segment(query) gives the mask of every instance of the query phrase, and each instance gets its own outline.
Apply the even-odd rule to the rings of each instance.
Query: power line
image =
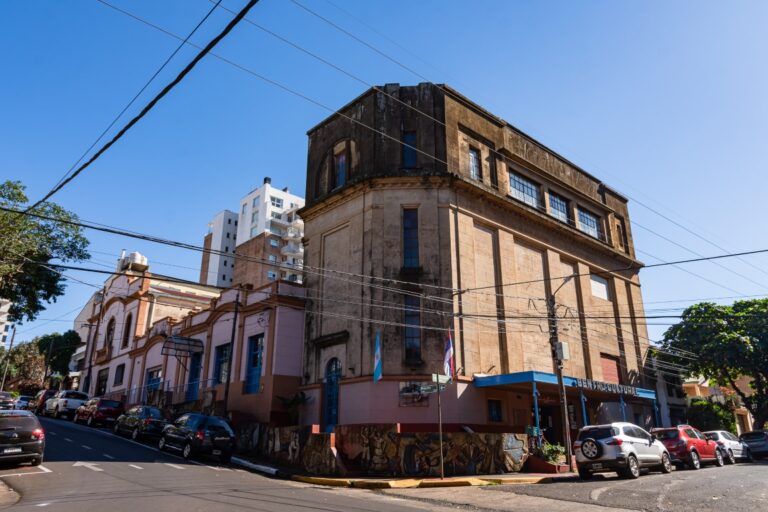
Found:
[[[226,26],[222,31],[207,44],[177,76],[177,77],[168,84],[142,109],[140,113],[131,119],[119,132],[87,161],[81,165],[67,177],[61,181],[42,198],[30,206],[26,211],[30,211],[49,199],[60,190],[73,180],[105,152],[139,121],[193,69],[203,57],[212,50],[242,19],[247,13],[259,0],[250,0],[241,10]],[[189,42],[184,40],[184,45]]]

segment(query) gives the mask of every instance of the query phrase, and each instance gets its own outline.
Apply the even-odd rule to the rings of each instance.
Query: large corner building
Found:
[[[337,424],[400,423],[403,429],[432,430],[437,417],[435,396],[413,393],[432,373],[442,373],[445,343],[450,330],[454,343],[458,380],[445,392],[443,417],[448,429],[468,426],[479,431],[522,432],[536,424],[550,440],[559,440],[561,421],[547,314],[546,296],[554,294],[559,340],[565,342],[565,381],[571,425],[625,419],[648,427],[658,422],[654,381],[646,366],[648,343],[638,273],[642,264],[636,259],[626,198],[584,170],[445,85],[388,86],[368,90],[309,131],[306,206],[299,212],[305,224],[305,264],[307,296],[303,389],[310,396],[301,419],[306,424],[320,423],[329,431]],[[376,336],[382,341],[383,380],[372,381]]]

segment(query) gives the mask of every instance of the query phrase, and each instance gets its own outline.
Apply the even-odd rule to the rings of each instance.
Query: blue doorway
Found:
[[[341,378],[341,362],[336,358],[332,358],[326,365],[324,389],[324,410],[323,419],[325,432],[333,432],[335,426],[338,422],[339,413],[339,404],[338,400],[339,394],[339,382]]]
[[[246,393],[255,393],[260,391],[260,379],[262,372],[263,350],[264,334],[260,334],[249,337],[245,390]]]
[[[202,363],[202,352],[194,353],[190,356],[189,376],[185,396],[185,401],[192,401],[197,400],[199,391],[200,378]]]

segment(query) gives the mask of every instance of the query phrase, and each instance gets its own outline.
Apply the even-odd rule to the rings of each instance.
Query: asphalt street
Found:
[[[222,511],[242,510],[255,511],[387,511],[436,510],[433,506],[418,502],[410,502],[376,493],[320,487],[269,478],[232,467],[223,467],[211,462],[194,463],[114,435],[107,431],[93,429],[62,420],[40,419],[46,431],[46,447],[45,460],[42,466],[0,467],[0,478],[22,497],[12,508],[15,512],[48,510],[81,512]]]

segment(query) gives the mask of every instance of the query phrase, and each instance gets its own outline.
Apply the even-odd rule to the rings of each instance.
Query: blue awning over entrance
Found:
[[[521,384],[536,383],[557,385],[557,375],[550,373],[535,371],[529,371],[487,376],[476,376],[473,382],[476,387],[492,387]],[[631,396],[652,400],[656,400],[656,392],[648,389],[576,378],[564,376],[565,386],[578,389],[591,390],[620,395]]]

